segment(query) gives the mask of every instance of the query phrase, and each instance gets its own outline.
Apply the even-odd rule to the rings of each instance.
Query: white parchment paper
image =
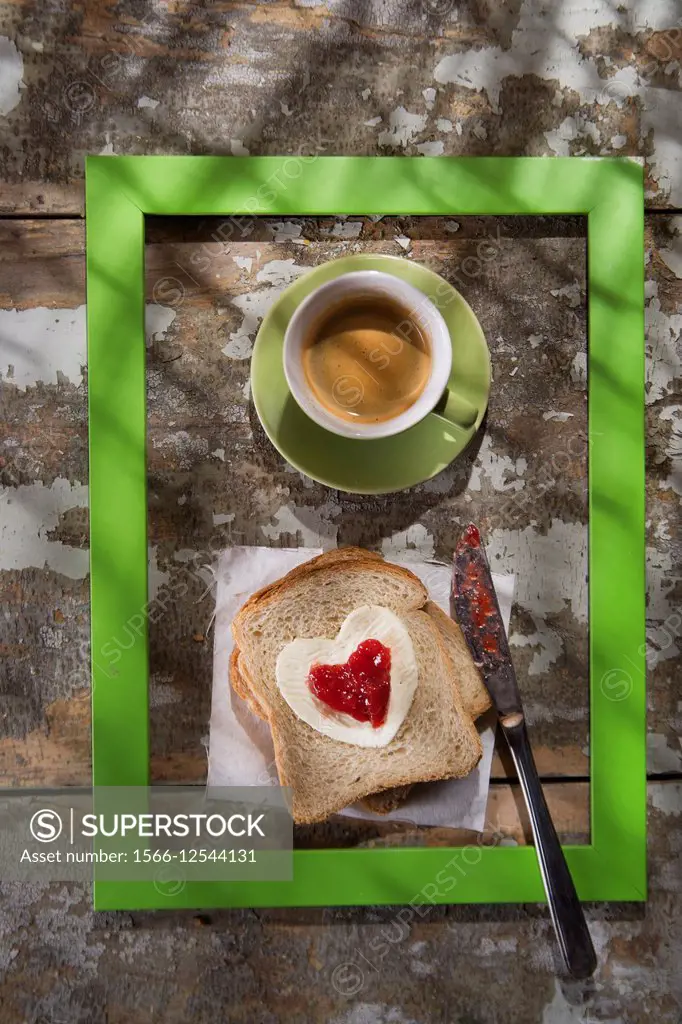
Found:
[[[230,626],[234,615],[252,593],[278,579],[296,566],[321,553],[321,549],[304,548],[290,549],[236,546],[224,551],[218,559],[217,573],[212,705],[210,728],[208,786],[240,786],[278,784],[270,730],[266,723],[256,717],[229,685],[229,662],[233,644]],[[402,820],[419,825],[442,826],[483,831],[494,743],[494,713],[490,712],[477,721],[484,753],[475,770],[463,779],[417,784],[400,808],[385,815],[374,815],[357,804],[346,808],[342,814],[369,820]],[[428,589],[430,597],[449,615],[450,567],[436,563],[410,561],[402,563],[419,577]],[[508,631],[514,587],[514,577],[492,574],[505,626]]]

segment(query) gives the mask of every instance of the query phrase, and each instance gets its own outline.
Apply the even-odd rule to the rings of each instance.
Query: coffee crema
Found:
[[[332,414],[344,420],[372,424],[395,418],[410,408],[422,393],[431,373],[431,354],[428,336],[409,311],[394,300],[375,296],[356,296],[344,300],[325,312],[310,331],[303,348],[302,359],[306,381],[316,399]]]

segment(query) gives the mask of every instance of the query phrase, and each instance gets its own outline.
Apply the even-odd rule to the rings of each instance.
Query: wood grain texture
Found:
[[[151,628],[152,774],[159,780],[202,780],[210,696],[195,680],[210,679],[212,642],[205,569],[216,551],[231,543],[358,543],[380,548],[393,535],[395,551],[410,545],[446,560],[463,521],[473,517],[511,546],[530,531],[538,545],[561,523],[569,524],[573,555],[579,556],[585,505],[585,402],[573,362],[585,343],[582,299],[575,287],[584,271],[580,222],[493,222],[480,218],[463,219],[457,231],[442,222],[405,219],[364,223],[355,239],[333,238],[333,232],[357,232],[353,222],[242,222],[226,240],[218,222],[150,222],[146,265],[148,298],[153,309],[148,346],[150,532],[153,586],[159,591]],[[319,262],[354,251],[403,252],[395,236],[411,239],[410,255],[456,280],[478,312],[490,342],[497,373],[489,427],[479,446],[435,481],[411,491],[400,505],[385,498],[359,499],[333,493],[288,470],[262,433],[247,395],[248,360],[224,355],[233,335],[244,338],[245,312],[256,310],[253,326],[286,279]],[[38,552],[36,566],[1,573],[5,596],[23,625],[3,624],[5,651],[13,656],[4,680],[13,711],[0,744],[0,778],[13,784],[74,783],[89,777],[89,737],[68,724],[70,701],[78,724],[87,705],[79,696],[89,684],[87,582],[38,568],[42,550],[38,525],[26,542]],[[649,408],[649,463],[651,772],[674,771],[677,710],[672,681],[677,659],[675,585],[679,515],[670,483],[674,459],[675,370],[667,388],[670,354],[667,345],[681,291],[668,266],[672,225],[654,217],[649,226],[650,375],[656,398]],[[523,600],[514,609],[515,656],[526,700],[537,761],[543,776],[584,777],[589,770],[585,623],[566,599],[561,610],[542,617]],[[2,383],[3,482],[11,489],[74,487],[87,481],[85,388],[62,378],[24,388]],[[76,221],[0,221],[1,305],[25,314],[78,310],[84,299],[83,227]],[[48,533],[50,543],[87,552],[87,510],[75,507],[61,511]],[[37,320],[24,335],[31,346],[50,346],[51,333]],[[495,779],[514,773],[503,747],[492,765]],[[534,567],[539,591],[547,585],[547,569],[541,559]],[[543,418],[548,407],[572,415],[564,421]],[[488,263],[478,260],[477,251],[494,256]]]
[[[348,229],[333,218],[317,226],[304,222],[297,245],[291,225],[254,223],[251,234],[214,238],[214,224],[151,222],[147,250],[150,519],[150,578],[159,619],[152,625],[152,777],[157,781],[204,781],[206,727],[212,638],[204,568],[218,547],[230,543],[309,543],[322,536],[379,546],[387,537],[446,555],[461,517],[474,512],[516,552],[521,535],[533,529],[534,543],[549,536],[553,520],[577,528],[566,534],[573,559],[584,519],[584,468],[556,457],[584,423],[578,344],[585,340],[581,296],[571,286],[583,263],[580,224],[503,223],[494,273],[465,275],[461,265],[496,228],[477,218],[459,223],[365,222],[358,239],[338,237]],[[680,332],[679,221],[656,215],[647,224],[647,421],[649,744],[649,902],[586,908],[600,962],[594,981],[581,985],[558,978],[555,941],[546,908],[538,906],[337,909],[176,913],[93,913],[91,889],[77,884],[0,885],[0,1004],[3,1024],[182,1024],[311,1022],[338,1024],[550,1024],[605,1021],[679,1023],[682,1007],[679,979],[682,792],[679,773],[680,569]],[[457,277],[484,321],[496,362],[494,419],[470,464],[409,495],[405,506],[333,494],[285,469],[263,436],[248,400],[248,359],[232,359],[221,350],[245,333],[245,312],[257,311],[282,274],[365,245],[400,254],[395,235],[412,238],[411,256]],[[85,785],[90,776],[86,369],[84,365],[84,275],[82,223],[41,217],[0,223],[0,786]],[[538,758],[550,807],[563,841],[581,843],[589,838],[588,786],[583,780],[588,766],[584,626],[571,605],[538,619],[527,593],[514,609],[517,658]],[[129,117],[162,113],[108,99],[107,116],[85,122],[62,140],[32,120],[19,158],[19,137],[26,124],[25,97],[6,122],[16,133],[0,150],[11,174],[24,167],[29,179],[0,188],[2,210],[79,212],[79,145],[165,146],[164,132],[131,142]],[[238,8],[260,22],[266,47],[278,31],[284,61],[298,57],[288,32],[347,32],[359,55],[339,94],[390,73],[413,111],[424,59],[419,18],[401,14],[402,35],[363,9],[277,5]],[[94,54],[116,16],[121,35],[143,29],[146,7],[88,5],[89,10],[33,9],[19,3],[0,8],[20,29],[24,54],[40,32],[47,48],[69,20],[74,42],[53,44],[68,64],[83,48],[82,24]],[[179,65],[165,83],[180,139],[192,117],[177,108],[204,110],[207,98],[191,90],[207,60],[204,22],[233,22],[234,5],[169,10],[168,22],[179,19],[195,37],[178,45]],[[502,751],[493,764],[485,842],[525,843],[529,828],[518,786],[507,782],[508,763]],[[474,842],[472,834],[412,833],[387,825],[360,836],[355,825],[298,835],[299,844]],[[448,45],[509,44],[520,4],[477,7],[479,23],[443,29]],[[541,80],[506,82],[502,94],[519,98],[515,124],[523,143],[526,106],[551,102]],[[631,37],[591,33],[578,45],[627,64]],[[606,110],[636,140],[639,108],[629,102]],[[403,46],[417,68],[373,67],[392,46]],[[150,41],[138,87],[154,97],[152,66],[163,59]],[[467,147],[479,120],[497,146],[485,109],[472,107],[463,122]],[[274,111],[269,138],[274,148],[294,117]],[[453,86],[458,103],[485,103],[483,96]],[[324,128],[341,136],[341,118],[335,109]],[[566,421],[542,418],[547,408],[574,413]],[[321,90],[332,66],[319,59]],[[350,152],[365,145],[351,127]],[[241,65],[253,74],[258,54]],[[557,105],[556,126],[570,107]],[[232,523],[213,522],[232,509]],[[523,480],[521,491],[498,489]]]
[[[676,864],[682,835],[682,788],[679,782],[655,782],[649,792],[650,898],[647,904],[587,905],[586,914],[599,957],[598,973],[590,983],[574,983],[557,975],[558,961],[551,923],[545,906],[516,905],[397,908],[393,907],[164,913],[93,913],[89,888],[79,885],[1,886],[0,922],[10,937],[11,964],[0,980],[5,1020],[22,1021],[34,1009],[36,1020],[105,1024],[184,1024],[214,1024],[218,1005],[222,1019],[230,1024],[297,1022],[345,1024],[366,1020],[376,1024],[447,1024],[465,1020],[511,1024],[545,1024],[608,1019],[634,1024],[653,1016],[664,1024],[678,1024],[680,1007],[678,965],[680,879]]]
[[[676,112],[679,101],[680,29],[671,7],[649,4],[637,6],[586,6],[575,0],[545,7],[537,0],[505,4],[444,0],[369,0],[253,3],[240,0],[191,6],[122,0],[114,5],[98,0],[85,4],[39,7],[27,0],[0,6],[8,72],[0,149],[0,174],[10,187],[2,190],[2,213],[81,213],[84,153],[277,154],[286,152],[535,155],[602,154],[635,155],[645,159],[650,205],[682,206]]]

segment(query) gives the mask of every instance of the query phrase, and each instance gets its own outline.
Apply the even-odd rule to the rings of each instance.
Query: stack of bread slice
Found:
[[[254,594],[235,617],[232,628],[235,644],[230,663],[231,686],[256,715],[267,721],[271,729],[280,784],[291,788],[293,818],[298,823],[318,822],[360,799],[378,813],[396,806],[415,782],[466,776],[475,766],[483,753],[474,721],[491,703],[458,625],[430,600],[421,580],[407,570],[384,561],[379,554],[351,547],[328,552],[292,570],[283,578]],[[282,696],[276,681],[276,661],[283,647],[298,637],[335,637],[348,614],[365,605],[381,605],[399,617],[409,633],[418,666],[418,681],[411,707],[395,737],[384,747],[364,747],[340,742],[302,722]]]

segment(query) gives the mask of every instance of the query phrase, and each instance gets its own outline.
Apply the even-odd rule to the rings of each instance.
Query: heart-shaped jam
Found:
[[[360,722],[370,722],[374,729],[384,724],[387,715],[390,693],[391,650],[376,639],[369,639],[360,643],[344,664],[332,665],[316,664],[311,667],[307,680],[308,685],[313,695],[333,709],[346,714]]]

